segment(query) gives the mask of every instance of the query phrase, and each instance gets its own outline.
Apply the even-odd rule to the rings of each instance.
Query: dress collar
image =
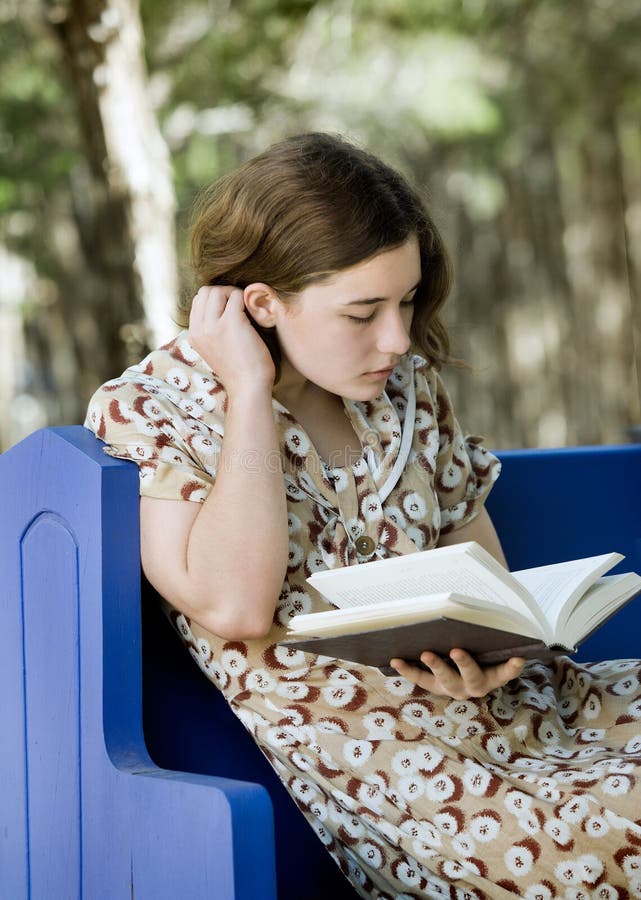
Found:
[[[356,401],[343,398],[344,409],[364,450],[361,458],[351,466],[329,468],[321,458],[304,428],[282,403],[274,398],[272,402],[275,416],[279,425],[284,473],[290,488],[288,492],[293,497],[299,489],[323,505],[338,512],[339,506],[335,485],[347,478],[369,478],[373,490],[384,500],[397,482],[407,462],[412,443],[415,405],[414,371],[417,363],[423,363],[420,358],[406,353],[389,378],[389,395],[387,389],[371,401]]]

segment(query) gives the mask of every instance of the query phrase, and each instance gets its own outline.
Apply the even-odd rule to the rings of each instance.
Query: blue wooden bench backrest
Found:
[[[76,427],[39,431],[0,457],[0,691],[0,897],[4,900],[43,900],[52,898],[104,900],[172,900],[176,898],[260,898],[276,900],[271,806],[266,788],[251,782],[251,772],[244,781],[158,769],[147,754],[142,725],[140,605],[137,471],[133,465],[109,459],[89,431]]]
[[[324,897],[346,900],[355,896],[287,796],[264,759],[214,688],[199,672],[157,610],[152,591],[144,589],[141,650],[137,474],[135,465],[108,458],[90,432],[73,427],[39,431],[0,458],[0,685],[0,776],[4,793],[0,809],[0,897],[154,898],[230,898],[301,900]],[[622,568],[641,572],[641,445],[544,451],[510,451],[502,454],[505,469],[488,503],[512,567],[517,568],[617,549],[628,556]],[[583,646],[581,657],[640,656],[641,603],[632,603]]]
[[[626,558],[613,572],[631,570],[641,573],[641,443],[632,445],[507,451],[500,454],[503,464],[502,474],[489,497],[488,508],[499,533],[511,568],[517,569],[599,554],[613,550],[623,553]],[[641,657],[641,602],[634,601],[583,644],[576,656],[577,660]]]

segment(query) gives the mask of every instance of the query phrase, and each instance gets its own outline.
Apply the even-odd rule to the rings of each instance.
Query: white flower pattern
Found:
[[[274,768],[318,836],[362,897],[405,900],[440,897],[479,900],[582,898],[609,900],[641,896],[641,831],[637,798],[641,765],[641,689],[638,660],[578,665],[565,658],[528,665],[520,678],[480,700],[454,701],[427,694],[402,677],[291,650],[279,644],[291,616],[328,607],[305,581],[311,573],[330,566],[360,563],[352,539],[366,533],[377,539],[384,557],[435,545],[439,535],[469,522],[480,508],[498,473],[498,464],[474,437],[463,438],[441,379],[423,360],[409,355],[402,360],[381,395],[370,403],[344,403],[346,412],[367,451],[353,468],[324,467],[306,432],[281,405],[274,404],[288,508],[290,547],[287,575],[276,607],[273,628],[265,640],[228,641],[211,634],[166,604],[165,609],[198,667],[221,689]],[[185,333],[97,392],[90,404],[85,424],[107,443],[107,453],[139,463],[142,494],[203,502],[214,482],[227,403],[225,388],[192,348]],[[411,380],[417,392],[411,454],[401,478],[386,497],[379,493],[396,461]]]

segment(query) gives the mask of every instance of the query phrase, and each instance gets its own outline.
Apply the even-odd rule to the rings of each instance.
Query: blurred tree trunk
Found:
[[[634,376],[636,380],[636,395],[634,399],[632,411],[632,427],[638,429],[641,425],[641,214],[641,176],[638,162],[641,157],[641,130],[636,122],[630,128],[620,127],[619,151],[620,155],[621,191],[625,203],[623,223],[625,242],[626,270],[630,299],[634,368]]]
[[[72,0],[63,4],[47,0],[47,14],[62,48],[71,88],[75,96],[88,167],[87,184],[75,185],[75,212],[80,242],[92,279],[90,302],[107,371],[86,360],[81,370],[93,369],[93,379],[101,380],[117,374],[150,346],[162,344],[176,332],[171,320],[177,300],[177,271],[174,226],[175,203],[168,150],[161,136],[148,93],[143,34],[137,0]],[[78,300],[72,296],[62,299],[77,353],[82,357],[86,346],[74,326]]]
[[[598,101],[593,109],[593,117],[599,136],[598,140],[586,138],[583,145],[583,170],[591,223],[590,234],[590,258],[594,267],[592,282],[595,318],[595,353],[587,362],[598,371],[601,394],[600,410],[601,432],[607,440],[616,440],[622,427],[628,427],[638,420],[639,406],[638,385],[634,346],[635,315],[634,310],[634,279],[630,277],[628,245],[625,223],[626,206],[625,187],[618,133],[616,104],[610,93],[610,102]]]

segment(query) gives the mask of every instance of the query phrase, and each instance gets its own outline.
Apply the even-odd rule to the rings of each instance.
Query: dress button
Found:
[[[368,556],[372,554],[376,548],[376,543],[369,535],[361,535],[355,542],[356,549],[361,556]]]

